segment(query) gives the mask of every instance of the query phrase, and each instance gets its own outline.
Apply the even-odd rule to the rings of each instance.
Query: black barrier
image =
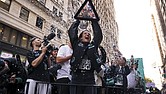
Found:
[[[0,94],[6,94],[8,92],[4,89],[0,89]]]
[[[68,86],[69,88],[74,87],[76,87],[75,92],[76,92],[78,87],[91,87],[93,91],[94,90],[97,90],[95,91],[94,92],[98,91],[98,89],[100,89],[103,91],[99,93],[99,92],[95,94],[142,94],[143,92],[141,88],[133,88],[129,89],[117,86],[103,86],[105,87],[101,86],[94,85],[82,84],[73,84],[67,83],[69,84],[62,83],[64,84],[60,83],[52,83],[38,82],[35,87],[35,94],[38,94],[37,90],[38,92],[37,86],[40,84],[47,84],[47,85],[51,84],[51,86],[57,87]],[[53,94],[58,94],[59,91],[60,93],[62,89],[63,91],[63,88],[59,89],[61,90],[56,91],[57,93],[50,93]],[[48,91],[49,88],[47,88],[47,93],[45,94],[49,94]]]

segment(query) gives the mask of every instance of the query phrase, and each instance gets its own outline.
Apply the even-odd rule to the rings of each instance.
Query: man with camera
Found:
[[[27,58],[29,63],[28,72],[28,78],[26,82],[27,82],[25,88],[25,92],[23,93],[28,94],[50,94],[51,90],[51,85],[46,83],[49,82],[50,78],[48,77],[50,77],[48,68],[50,67],[50,59],[48,55],[47,53],[46,55],[47,49],[48,51],[47,45],[45,45],[42,47],[41,47],[42,43],[41,39],[35,37],[31,39],[30,46],[32,47],[32,51],[31,51],[27,54]],[[40,49],[41,48],[41,51]]]
[[[4,89],[5,87],[7,94],[15,94],[23,92],[24,88],[22,88],[25,84],[26,78],[26,74],[24,69],[20,64],[21,60],[19,63],[19,60],[14,57],[9,57],[11,58],[0,58],[0,89]]]
[[[51,83],[55,83],[57,79],[57,70],[61,68],[61,65],[56,62],[56,60],[57,54],[59,49],[57,47],[53,47],[51,53],[50,52],[51,56],[50,57],[51,61],[51,65],[49,69],[50,75],[50,81]],[[58,90],[57,91],[57,86],[53,84],[52,85],[52,92],[50,93],[55,94],[57,94]]]
[[[50,58],[51,60],[51,64],[49,69],[50,73],[50,82],[53,83],[56,81],[57,77],[56,78],[57,74],[57,70],[61,68],[61,64],[60,66],[56,61],[57,54],[59,49],[57,47],[53,47],[53,49],[52,49]]]
[[[10,70],[8,65],[7,64],[4,60],[5,59],[0,57],[0,77],[4,74],[8,72]]]
[[[10,70],[8,65],[7,64],[4,60],[5,59],[0,57],[0,94],[2,94],[6,92],[7,92],[6,86],[7,82],[6,80],[7,76],[6,78],[6,73]]]

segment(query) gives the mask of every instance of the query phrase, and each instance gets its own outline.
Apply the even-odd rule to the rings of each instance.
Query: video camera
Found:
[[[43,45],[46,46],[47,46],[47,50],[46,55],[49,56],[50,54],[53,49],[54,48],[50,45],[48,45],[50,40],[51,40],[55,37],[55,33],[51,33],[47,36],[44,36],[43,41]]]

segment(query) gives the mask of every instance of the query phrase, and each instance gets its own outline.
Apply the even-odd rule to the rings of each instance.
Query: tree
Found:
[[[151,83],[153,81],[149,78],[146,78],[145,76],[145,83]]]

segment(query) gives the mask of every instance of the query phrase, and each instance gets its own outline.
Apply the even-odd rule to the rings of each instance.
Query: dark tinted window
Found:
[[[37,17],[36,24],[36,26],[40,28],[41,29],[42,29],[43,23],[43,19],[41,17]]]
[[[9,11],[10,6],[11,2],[11,0],[0,0],[0,7],[8,11]]]

